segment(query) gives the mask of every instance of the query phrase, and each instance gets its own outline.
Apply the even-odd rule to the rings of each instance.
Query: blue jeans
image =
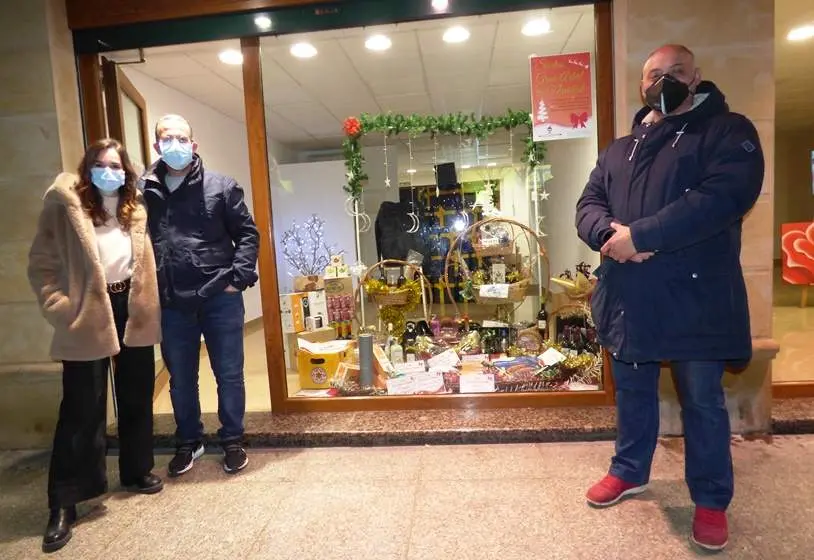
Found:
[[[730,446],[730,424],[722,384],[724,362],[678,362],[673,364],[673,372],[681,405],[685,444],[685,477],[693,502],[698,506],[724,511],[730,504],[734,490],[734,480]],[[645,484],[649,481],[651,465],[657,442],[659,426],[659,407],[658,390],[660,366],[657,362],[634,365],[613,360],[613,371],[616,387],[618,434],[616,444],[616,453],[611,462],[610,474],[632,484]]]
[[[242,292],[222,292],[205,301],[197,310],[183,311],[168,308],[162,309],[162,355],[170,374],[170,393],[177,429],[175,434],[179,444],[198,442],[203,438],[198,384],[200,356],[200,340],[203,335],[212,369],[217,383],[218,403],[218,415],[221,425],[218,435],[222,443],[240,440],[244,432],[245,399],[243,331],[245,311]]]

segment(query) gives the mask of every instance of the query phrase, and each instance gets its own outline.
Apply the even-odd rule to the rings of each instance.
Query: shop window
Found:
[[[263,83],[269,141],[274,232],[290,397],[311,398],[497,392],[558,392],[602,389],[603,364],[587,302],[594,282],[591,271],[599,259],[575,236],[574,209],[597,155],[594,8],[590,5],[535,12],[521,12],[314,33],[261,38]]]

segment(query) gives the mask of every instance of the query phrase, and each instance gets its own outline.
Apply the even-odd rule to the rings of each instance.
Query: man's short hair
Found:
[[[180,115],[176,114],[166,114],[159,118],[156,123],[154,132],[156,141],[157,143],[160,139],[160,132],[168,127],[161,125],[168,121],[177,121],[183,123],[189,129],[190,139],[193,139],[192,129],[190,124],[185,118]]]
[[[659,47],[650,52],[646,58],[645,63],[653,57],[658,51],[669,48],[688,55],[694,59],[695,57],[694,53],[687,47],[683,45],[679,44],[667,44]]]

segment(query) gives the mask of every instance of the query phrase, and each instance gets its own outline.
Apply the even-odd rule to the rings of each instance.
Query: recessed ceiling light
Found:
[[[222,63],[232,65],[241,65],[243,62],[243,57],[242,53],[238,50],[234,49],[227,49],[219,53],[219,59]]]
[[[432,0],[431,4],[432,8],[436,11],[447,11],[449,4],[449,0]]]
[[[814,24],[809,24],[794,28],[788,33],[787,38],[790,41],[802,41],[814,38]]]
[[[410,168],[412,169],[406,169],[406,173],[410,174],[414,174],[418,172],[416,171],[418,170]]]
[[[374,35],[367,39],[365,43],[366,48],[373,51],[385,51],[392,47],[392,42],[387,36],[383,35]]]
[[[311,58],[317,55],[317,50],[314,46],[309,43],[305,42],[293,44],[289,52],[294,56],[298,58]]]
[[[450,28],[444,33],[443,38],[444,41],[450,43],[459,43],[464,42],[469,39],[470,33],[467,29],[461,26],[455,26]]]
[[[470,169],[472,166],[468,164],[465,164],[460,167],[463,169]]]
[[[261,30],[264,31],[269,30],[272,26],[272,21],[268,16],[264,15],[257,15],[254,20],[255,25]]]
[[[523,27],[522,30],[523,35],[531,37],[539,36],[551,32],[551,25],[548,19],[544,17],[528,21]]]
[[[497,165],[497,163],[495,162],[489,162],[487,165],[487,167],[496,167]]]

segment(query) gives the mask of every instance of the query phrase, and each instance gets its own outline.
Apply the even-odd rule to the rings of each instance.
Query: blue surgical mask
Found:
[[[159,145],[161,150],[161,156],[167,165],[173,169],[179,171],[185,169],[191,162],[193,158],[193,145],[191,141],[184,143],[179,142],[176,138],[169,140],[162,140]]]
[[[109,194],[115,193],[125,182],[125,172],[121,169],[114,169],[107,167],[93,167],[91,170],[91,178],[93,183],[98,189],[104,193]]]

